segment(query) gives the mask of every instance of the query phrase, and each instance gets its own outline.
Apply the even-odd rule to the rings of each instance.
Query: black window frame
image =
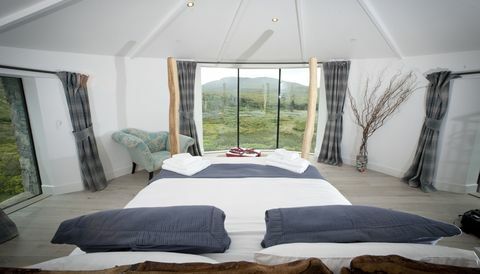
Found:
[[[272,149],[278,149],[280,141],[280,127],[281,105],[281,97],[282,69],[297,68],[304,68],[308,69],[308,67],[287,67],[257,68],[244,68],[236,67],[237,72],[236,75],[237,81],[236,94],[237,98],[236,99],[237,103],[236,110],[236,125],[237,123],[236,130],[236,146],[240,148],[240,91],[241,87],[240,82],[240,69],[274,69],[278,70],[278,77],[277,100],[277,107],[276,130],[276,134],[275,147]],[[318,112],[318,101],[316,108]],[[223,67],[226,68],[228,67]]]

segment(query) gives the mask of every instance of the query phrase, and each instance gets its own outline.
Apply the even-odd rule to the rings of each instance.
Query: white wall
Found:
[[[399,111],[390,118],[385,125],[381,128],[368,141],[369,160],[368,168],[397,177],[402,177],[412,162],[416,148],[420,132],[425,116],[425,89],[423,88],[414,93],[406,103],[400,107]],[[386,67],[390,68],[390,75],[398,69],[406,70],[413,70],[417,75],[421,85],[426,86],[427,82],[423,75],[433,70],[446,69],[454,71],[480,70],[480,52],[476,52],[468,52],[437,55],[421,56],[402,59],[378,59],[352,60],[349,81],[349,86],[352,93],[357,97],[365,77],[377,75],[380,71]],[[356,155],[359,147],[361,135],[360,128],[354,124],[350,106],[348,99],[345,105],[344,128],[342,146],[342,157],[345,163],[354,164]],[[455,191],[462,192],[467,191],[466,185],[462,185]],[[437,188],[445,190],[452,190],[441,184],[436,184]],[[451,133],[445,132],[446,136]]]
[[[84,73],[90,76],[88,85],[92,119],[100,156],[107,178],[111,179],[128,173],[131,168],[130,159],[125,149],[111,139],[111,134],[116,130],[127,127],[136,127],[148,130],[168,130],[168,97],[166,65],[165,60],[155,59],[142,59],[128,60],[118,57],[43,51],[0,47],[0,64],[21,67],[42,69],[56,71],[64,70]],[[24,76],[28,97],[32,107],[30,114],[34,136],[42,177],[43,191],[47,193],[64,193],[83,189],[73,138],[71,124],[61,83],[56,77],[38,78],[35,73],[23,73],[17,71],[19,77]]]
[[[108,179],[128,173],[131,167],[130,159],[126,150],[111,139],[112,132],[125,127],[135,127],[153,131],[168,130],[168,87],[166,65],[166,60],[143,58],[129,59],[115,57],[19,49],[0,47],[0,64],[41,69],[74,71],[91,75],[88,84],[94,131],[96,135],[101,159]],[[45,146],[41,165],[48,170],[44,184],[50,186],[49,192],[58,193],[80,189],[82,185],[78,165],[73,156],[76,152],[71,134],[69,116],[65,117],[66,107],[60,83],[57,79],[37,80],[29,83],[31,89],[37,89],[39,111],[37,119],[33,128],[43,128],[49,134],[59,134],[51,138],[46,135],[39,142]],[[375,170],[398,177],[403,176],[413,158],[424,117],[425,89],[417,91],[384,126],[377,131],[369,140],[369,169]],[[394,69],[415,70],[421,84],[426,85],[423,74],[433,69],[447,69],[458,71],[480,69],[480,52],[465,52],[450,54],[412,57],[403,59],[382,59],[352,60],[349,83],[352,94],[358,94],[362,82],[367,75],[375,75],[387,66]],[[345,163],[353,164],[357,153],[360,139],[360,129],[353,122],[348,99],[345,106],[342,154]],[[319,123],[324,123],[323,118],[319,116]],[[438,189],[447,189],[440,184]],[[460,186],[460,190],[466,187]]]
[[[168,123],[169,99],[167,64],[165,59],[136,58],[126,60],[127,68],[127,91],[126,95],[127,107],[127,123],[129,127],[138,128],[151,131],[159,131],[164,130],[168,131],[169,124]]]
[[[62,90],[61,83],[53,77],[46,78],[30,77],[23,77],[23,84],[28,108],[31,127],[41,179],[43,193],[52,194],[63,193],[83,190],[83,185],[79,183],[80,174],[79,165],[79,161],[76,153],[75,142],[72,132],[73,129],[70,120],[66,99]],[[44,95],[48,92],[48,96]]]
[[[424,101],[425,89],[420,89],[415,92],[385,124],[370,137],[367,144],[368,152],[368,169],[379,171],[397,177],[401,177],[410,164],[410,156],[415,150],[419,134],[424,118]],[[410,69],[402,62],[395,59],[371,59],[369,60],[352,60],[349,78],[349,88],[351,93],[358,101],[359,95],[363,88],[367,77],[374,79],[387,68],[384,79],[388,80],[391,75],[399,70],[406,71]],[[358,154],[361,138],[361,128],[355,124],[353,115],[348,97],[347,96],[344,111],[344,128],[342,144],[342,157],[345,163],[354,165],[356,155]],[[420,73],[417,73],[419,85],[426,86],[426,81]]]

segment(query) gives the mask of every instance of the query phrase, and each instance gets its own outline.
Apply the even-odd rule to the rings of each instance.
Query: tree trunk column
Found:
[[[313,56],[309,61],[309,72],[310,77],[309,82],[309,92],[307,114],[307,119],[305,128],[302,148],[301,157],[307,160],[310,151],[312,138],[313,137],[314,129],[315,117],[317,101],[318,96],[317,91],[317,59]]]
[[[178,72],[177,68],[176,59],[172,57],[167,58],[168,74],[168,82],[170,99],[169,108],[169,135],[170,151],[171,155],[178,154],[180,149],[179,146],[179,91]]]

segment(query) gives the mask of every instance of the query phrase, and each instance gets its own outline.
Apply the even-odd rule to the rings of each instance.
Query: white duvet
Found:
[[[132,201],[127,204],[126,208],[143,207],[158,207],[180,205],[212,205],[223,210],[226,216],[225,227],[232,241],[230,247],[225,253],[217,254],[208,254],[207,256],[218,261],[244,260],[253,261],[253,253],[262,249],[260,244],[265,232],[265,211],[272,208],[340,204],[350,204],[348,200],[326,181],[317,179],[265,178],[244,178],[242,179],[164,179],[153,182],[139,193]]]

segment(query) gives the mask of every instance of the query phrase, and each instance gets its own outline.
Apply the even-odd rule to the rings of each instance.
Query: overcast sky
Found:
[[[201,83],[202,85],[209,82],[218,80],[227,77],[237,77],[237,68],[221,68],[201,67]],[[284,68],[281,75],[282,81],[295,82],[303,85],[308,86],[309,82],[309,73],[308,68]],[[278,78],[278,69],[240,69],[240,77],[247,77],[251,78],[262,77]],[[318,71],[320,72],[320,68]]]

